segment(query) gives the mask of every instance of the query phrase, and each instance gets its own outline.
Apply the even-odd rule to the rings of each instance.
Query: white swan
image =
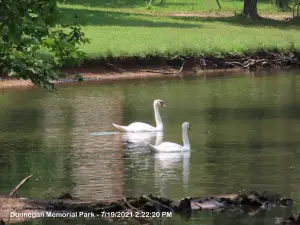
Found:
[[[156,127],[154,127],[148,124],[139,122],[135,122],[131,124],[128,126],[123,126],[117,125],[113,123],[112,124],[114,127],[123,132],[146,132],[163,131],[163,125],[159,112],[158,107],[161,106],[166,107],[166,106],[162,100],[155,100],[153,103],[154,113],[155,115]]]
[[[189,151],[190,149],[190,145],[187,132],[188,129],[191,130],[191,126],[190,123],[186,122],[185,121],[182,125],[182,130],[183,146],[179,145],[175,143],[169,142],[164,142],[157,146],[152,145],[149,143],[147,143],[147,145],[151,152],[172,152]]]
[[[147,147],[147,143],[154,143],[152,144],[158,145],[162,143],[163,141],[163,131],[160,131],[156,132],[148,132],[130,133],[124,133],[123,135],[123,139],[124,143],[123,147],[128,149],[128,148]]]

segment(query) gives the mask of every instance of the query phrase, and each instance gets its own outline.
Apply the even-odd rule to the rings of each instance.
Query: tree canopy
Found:
[[[52,88],[55,86],[50,82],[58,79],[62,73],[60,72],[59,68],[64,65],[72,65],[80,63],[84,56],[83,52],[79,50],[78,45],[88,43],[87,39],[79,26],[75,24],[61,25],[61,15],[57,5],[57,0],[0,0],[0,66],[1,72],[20,79],[21,78],[26,80],[30,79],[34,84]]]

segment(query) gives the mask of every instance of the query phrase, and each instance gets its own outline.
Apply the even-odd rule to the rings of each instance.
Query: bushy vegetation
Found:
[[[56,0],[0,0],[0,32],[1,36],[0,43],[0,67],[3,72],[9,75],[17,78],[30,79],[34,84],[41,85],[45,87],[54,87],[50,80],[57,80],[61,73],[59,69],[62,65],[78,63],[84,55],[84,52],[80,51],[77,46],[88,41],[79,27],[72,20],[72,24],[60,26],[60,13],[58,9]]]

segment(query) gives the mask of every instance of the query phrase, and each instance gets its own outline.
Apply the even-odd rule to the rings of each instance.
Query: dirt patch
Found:
[[[32,87],[34,86],[31,81],[29,81],[21,79],[20,80],[14,79],[7,79],[3,78],[5,79],[0,79],[0,89],[11,88],[17,88],[28,87]]]
[[[182,17],[190,17],[209,18],[223,18],[236,16],[231,12],[221,12],[203,13],[187,13],[183,12],[181,13],[176,13],[166,14],[167,16]],[[287,20],[288,18],[292,18],[292,14],[290,13],[278,13],[274,14],[260,13],[260,17],[261,16],[264,18],[272,19],[277,20]]]
[[[161,16],[180,17],[190,17],[209,18],[226,18],[235,16],[235,13],[231,12],[227,12],[221,11],[219,12],[177,12],[173,13],[157,12],[139,12],[139,14],[143,14],[153,16]],[[264,18],[278,20],[285,20],[292,19],[292,12],[279,12],[275,13],[259,13],[260,16]],[[135,12],[130,12],[133,13]]]

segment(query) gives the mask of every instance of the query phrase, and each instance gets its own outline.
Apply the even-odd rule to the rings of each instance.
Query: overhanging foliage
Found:
[[[88,39],[84,35],[79,26],[75,24],[69,25],[60,25],[60,20],[61,16],[57,6],[57,0],[0,0],[0,67],[3,73],[20,79],[21,78],[26,80],[30,79],[34,84],[52,88],[55,86],[50,81],[56,80],[62,75],[58,68],[64,65],[72,65],[80,63],[84,56],[84,53],[78,49],[78,45],[87,43]]]

